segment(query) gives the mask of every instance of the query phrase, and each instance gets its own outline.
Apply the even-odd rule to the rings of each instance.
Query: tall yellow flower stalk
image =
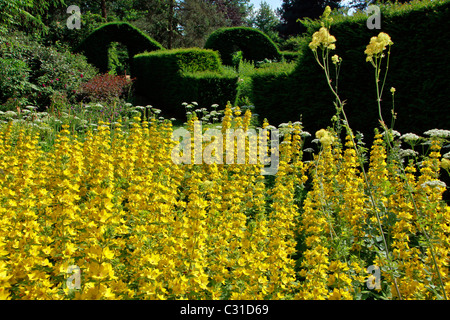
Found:
[[[418,223],[425,236],[427,244],[425,263],[428,276],[425,283],[430,293],[430,297],[435,297],[447,299],[448,295],[449,271],[449,213],[448,206],[441,201],[443,192],[445,191],[445,184],[438,180],[440,165],[440,160],[441,140],[435,136],[431,136],[431,143],[429,158],[423,161],[418,182],[418,188],[417,207],[419,214],[418,219]],[[437,285],[440,289],[435,288]]]
[[[284,135],[283,141],[280,146],[280,158],[278,170],[276,174],[274,187],[270,192],[272,203],[270,212],[268,214],[268,234],[270,241],[267,245],[267,250],[271,253],[268,260],[270,276],[269,281],[270,281],[269,290],[272,294],[272,298],[284,298],[293,291],[297,286],[294,268],[295,264],[293,257],[296,246],[295,233],[298,210],[294,197],[295,186],[298,182],[296,174],[299,174],[303,178],[305,172],[297,172],[294,174],[293,158],[298,156],[299,152],[298,148],[299,130],[295,131],[291,123],[285,128],[289,131]],[[297,167],[301,169],[301,165],[297,162]],[[293,136],[296,143],[293,143]],[[295,161],[299,161],[297,157]]]
[[[308,193],[303,205],[303,210],[300,222],[300,231],[303,235],[304,239],[304,244],[306,248],[302,254],[300,276],[305,279],[301,282],[300,292],[296,295],[296,299],[317,300],[327,299],[329,294],[328,287],[328,270],[330,263],[330,241],[336,238],[336,233],[333,227],[332,206],[327,203],[328,199],[333,199],[334,195],[332,178],[336,171],[336,164],[332,152],[332,147],[333,137],[328,131],[324,130],[316,133],[322,144],[323,148],[317,157],[315,155],[314,164],[310,169],[313,187]]]

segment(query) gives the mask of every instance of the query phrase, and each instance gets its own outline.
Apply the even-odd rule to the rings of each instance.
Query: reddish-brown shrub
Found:
[[[117,99],[124,98],[124,95],[128,93],[133,81],[132,79],[127,79],[126,76],[119,76],[108,74],[101,74],[93,78],[88,82],[82,84],[80,88],[80,93],[81,97],[84,102],[110,102]]]

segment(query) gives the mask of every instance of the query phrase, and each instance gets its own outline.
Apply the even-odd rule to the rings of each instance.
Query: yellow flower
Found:
[[[316,138],[318,138],[322,144],[322,145],[327,146],[331,145],[334,141],[334,137],[328,131],[324,129],[322,129],[316,132]]]
[[[393,43],[389,35],[381,31],[377,37],[373,36],[370,40],[369,46],[368,44],[364,53],[368,55],[367,56],[366,61],[372,61],[373,56],[377,56],[385,50],[387,45],[388,46],[393,45]]]
[[[103,249],[103,255],[104,255],[106,259],[110,260],[114,258],[114,252],[112,251],[107,247]]]
[[[341,59],[338,55],[334,54],[336,55],[333,55],[331,59],[332,59],[333,64],[338,64],[341,60]]]
[[[327,28],[325,27],[321,27],[318,31],[313,34],[312,40],[309,46],[314,52],[319,46],[322,46],[328,49],[333,50],[336,48],[334,44],[336,42],[336,38],[330,34]]]

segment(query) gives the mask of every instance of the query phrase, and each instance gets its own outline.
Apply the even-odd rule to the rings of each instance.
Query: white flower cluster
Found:
[[[426,181],[425,183],[421,184],[421,187],[424,188],[428,186],[433,188],[434,187],[439,187],[446,188],[446,183],[439,180],[434,180],[432,181]]]
[[[431,137],[450,138],[450,130],[436,129],[431,129],[433,130],[429,130],[423,133],[426,135],[428,135]]]
[[[400,157],[404,158],[405,157],[413,157],[418,155],[418,152],[415,151],[411,149],[408,149],[404,150],[400,150]]]
[[[417,135],[413,133],[407,133],[403,135],[400,138],[406,141],[416,141],[422,138]]]

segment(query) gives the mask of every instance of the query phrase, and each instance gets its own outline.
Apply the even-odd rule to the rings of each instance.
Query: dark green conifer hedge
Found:
[[[372,141],[374,128],[378,126],[378,113],[377,108],[374,69],[366,60],[364,51],[372,36],[376,36],[380,32],[388,33],[394,43],[391,49],[389,69],[382,99],[383,117],[390,126],[392,99],[389,89],[395,86],[395,111],[398,116],[394,128],[402,133],[413,132],[421,134],[426,130],[434,128],[450,129],[449,99],[450,95],[450,56],[450,1],[446,0],[428,2],[418,2],[411,5],[392,5],[381,8],[381,29],[368,29],[366,25],[367,15],[361,14],[346,18],[336,18],[329,32],[337,38],[335,53],[343,59],[339,80],[339,92],[341,99],[346,101],[346,110],[351,127],[366,134],[366,141]],[[298,120],[301,114],[305,129],[312,133],[331,124],[330,119],[336,112],[333,104],[334,98],[327,85],[323,71],[316,62],[306,40],[302,47],[296,68],[288,74],[282,70],[255,73],[252,77],[252,98],[255,105],[256,112],[273,124]],[[307,22],[310,41],[312,33],[320,29],[320,22]]]

